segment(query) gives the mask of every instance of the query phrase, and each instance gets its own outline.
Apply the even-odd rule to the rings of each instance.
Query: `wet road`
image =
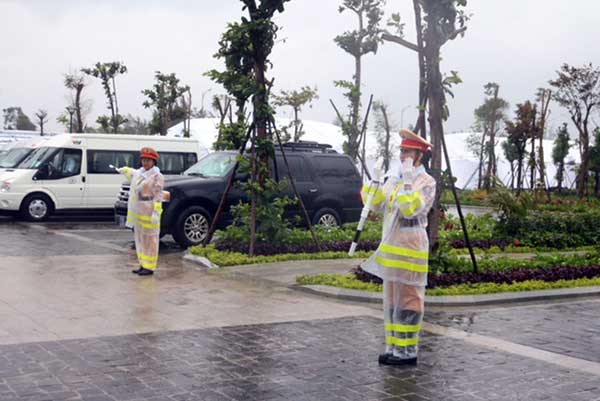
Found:
[[[61,220],[42,224],[27,224],[5,218],[0,223],[0,400],[183,400],[535,400],[600,400],[600,300],[595,299],[528,305],[428,311],[418,367],[401,369],[377,366],[376,357],[383,345],[380,314],[376,306],[343,302],[299,293],[271,282],[206,271],[181,260],[182,250],[166,237],[156,275],[145,279],[128,272],[136,266],[135,254],[129,247],[131,234],[106,220],[82,221]]]

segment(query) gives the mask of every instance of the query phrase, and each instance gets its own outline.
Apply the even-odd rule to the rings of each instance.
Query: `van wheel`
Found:
[[[327,228],[336,227],[341,226],[341,219],[339,214],[336,210],[329,208],[320,208],[315,214],[312,221],[313,225],[321,225]]]
[[[23,218],[28,221],[38,222],[47,220],[54,210],[54,206],[53,203],[49,197],[43,194],[34,194],[25,198],[21,206],[20,213]]]
[[[210,228],[211,218],[207,210],[199,206],[194,206],[188,208],[181,214],[177,220],[173,236],[176,242],[183,247],[187,247],[201,244],[206,237]]]

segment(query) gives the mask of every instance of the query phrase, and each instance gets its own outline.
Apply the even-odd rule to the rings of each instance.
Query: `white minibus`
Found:
[[[7,214],[19,213],[23,218],[32,221],[43,221],[56,211],[74,209],[112,209],[123,179],[111,166],[120,167],[127,166],[136,168],[140,167],[139,150],[146,146],[155,148],[161,156],[158,165],[164,175],[177,175],[184,171],[209,152],[195,139],[154,136],[98,134],[61,134],[46,139],[13,168],[7,169],[0,173],[0,213]]]

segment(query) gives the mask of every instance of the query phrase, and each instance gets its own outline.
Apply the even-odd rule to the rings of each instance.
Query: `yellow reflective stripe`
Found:
[[[415,212],[423,203],[419,193],[415,192],[409,195],[401,195],[397,197],[397,202],[400,203],[400,208],[405,216],[412,216]]]
[[[421,325],[411,325],[391,324],[385,324],[385,330],[387,331],[404,332],[419,332],[421,329]]]
[[[154,202],[154,210],[160,213],[162,213],[162,202],[158,201],[156,202]]]
[[[379,249],[384,252],[395,255],[400,256],[411,257],[409,258],[428,260],[429,255],[427,251],[420,251],[403,247],[399,247],[387,244],[382,244]]]
[[[388,345],[405,346],[412,346],[417,345],[419,341],[419,337],[405,339],[401,339],[393,337],[387,336],[386,337],[386,342]]]
[[[149,261],[156,261],[158,260],[158,256],[152,256],[141,253],[137,253],[138,258],[141,259]]]
[[[391,208],[393,205],[395,201],[397,193],[400,189],[403,184],[403,182],[399,182],[392,193],[392,195],[389,202],[389,207]]]
[[[155,270],[157,266],[157,264],[156,262],[152,263],[143,261],[140,261],[140,265],[146,269]]]
[[[133,217],[141,221],[150,222],[152,222],[152,216],[141,215],[130,211],[128,211],[128,214]]]
[[[395,268],[417,272],[422,273],[428,273],[428,265],[421,265],[405,261],[399,260],[394,260],[381,257],[377,256],[375,259],[377,263],[385,267],[391,268]]]

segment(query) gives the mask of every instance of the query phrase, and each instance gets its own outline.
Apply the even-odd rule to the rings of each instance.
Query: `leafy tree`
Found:
[[[547,118],[549,113],[549,107],[552,97],[552,90],[541,88],[538,89],[537,100],[540,107],[540,113],[537,125],[539,129],[538,163],[540,176],[539,179],[540,186],[544,188],[546,187],[546,180],[545,161],[543,143],[545,135]]]
[[[588,175],[590,160],[590,147],[589,142],[590,136],[589,121],[593,111],[597,108],[600,101],[600,69],[596,68],[590,63],[581,67],[574,67],[567,64],[563,64],[558,72],[558,78],[549,82],[555,89],[553,97],[561,106],[567,109],[576,128],[579,134],[579,147],[581,158],[581,165],[577,179],[577,189],[579,196],[583,196],[587,195],[588,187]]]
[[[273,116],[273,110],[269,104],[268,98],[271,82],[266,79],[267,67],[272,65],[268,59],[274,45],[278,27],[272,19],[276,12],[284,12],[284,5],[288,0],[262,0],[258,3],[254,0],[241,0],[249,18],[243,17],[241,22],[230,23],[220,42],[220,47],[215,57],[225,60],[225,71],[212,70],[207,73],[213,80],[223,85],[230,95],[236,98],[238,122],[245,123],[245,113],[244,109],[246,101],[251,98],[253,107],[253,129],[252,153],[247,165],[251,173],[251,177],[244,186],[251,198],[250,217],[247,222],[250,226],[251,237],[249,254],[253,255],[255,241],[257,237],[257,230],[266,230],[263,234],[278,232],[271,227],[284,223],[281,214],[261,213],[273,204],[272,193],[276,193],[275,187],[280,184],[268,178],[269,173],[268,164],[269,158],[274,156],[274,149],[269,130]],[[257,228],[257,215],[265,218]]]
[[[511,190],[514,189],[515,173],[515,163],[518,159],[519,153],[517,148],[515,144],[509,140],[505,140],[507,141],[502,142],[502,147],[505,157],[510,164],[511,172],[511,177],[510,186]]]
[[[189,86],[179,86],[179,80],[174,73],[168,74],[164,74],[159,71],[155,71],[155,77],[156,81],[151,89],[145,89],[142,92],[148,99],[142,103],[145,108],[153,108],[153,117],[150,124],[151,132],[165,136],[172,122],[179,120],[183,120],[187,115],[187,106],[184,100],[183,104],[178,104],[178,100],[189,90]]]
[[[21,107],[10,107],[3,109],[4,121],[4,129],[11,130],[23,130],[32,131],[36,129],[35,123],[34,125],[28,116],[23,112]]]
[[[355,71],[353,82],[345,80],[334,81],[334,85],[348,91],[343,95],[350,101],[348,120],[342,121],[342,131],[347,139],[344,145],[345,152],[355,160],[359,150],[359,138],[362,128],[359,121],[360,116],[362,71],[362,57],[370,53],[375,54],[381,41],[381,32],[380,23],[383,16],[382,8],[386,0],[343,0],[337,11],[342,13],[348,10],[356,15],[358,23],[357,29],[345,32],[334,39],[335,43],[342,49],[353,57],[355,62]]]
[[[138,117],[128,114],[126,117],[126,121],[121,128],[120,133],[130,135],[151,135],[151,122],[148,121],[140,117]]]
[[[497,168],[495,150],[496,140],[496,136],[502,127],[502,123],[506,116],[506,112],[509,106],[508,102],[498,96],[499,90],[499,84],[491,82],[484,86],[484,92],[486,96],[484,103],[475,110],[475,125],[479,130],[483,132],[482,143],[487,137],[487,144],[481,147],[479,174],[479,186],[489,190],[493,186],[496,181],[493,177],[497,177]],[[484,152],[487,163],[487,167],[483,175]]]
[[[440,197],[443,183],[441,178],[443,125],[443,121],[448,118],[449,112],[446,100],[446,94],[452,95],[448,87],[461,82],[456,72],[452,71],[450,76],[444,78],[440,70],[441,56],[441,49],[448,41],[453,40],[464,34],[469,16],[465,14],[464,8],[467,4],[467,0],[413,0],[414,5],[417,35],[417,44],[412,43],[405,39],[401,30],[398,35],[384,34],[381,38],[401,45],[417,53],[419,61],[420,73],[419,77],[421,85],[419,89],[421,112],[428,105],[428,118],[430,129],[430,137],[433,145],[431,163],[432,174],[437,183],[436,198],[432,211],[429,216],[429,227],[430,245],[433,250],[438,249]],[[417,127],[424,128],[424,114],[420,114],[420,118]],[[401,28],[398,18],[391,24]]]
[[[394,156],[392,149],[392,134],[397,128],[394,123],[390,120],[389,109],[389,105],[383,102],[374,102],[373,107],[376,114],[376,120],[375,131],[377,143],[377,158],[382,158],[383,162],[383,171],[388,171],[390,167],[390,163]]]
[[[111,116],[99,116],[97,122],[105,132],[109,132],[111,128],[113,133],[117,133],[120,126],[126,122],[126,119],[119,113],[116,88],[116,77],[127,72],[127,68],[123,63],[117,62],[111,62],[105,63],[97,62],[93,68],[83,68],[81,71],[86,74],[92,76],[101,80],[108,102],[108,108],[111,112]]]
[[[556,178],[558,186],[558,191],[561,192],[562,190],[562,184],[564,179],[565,163],[565,159],[569,152],[571,146],[569,142],[570,137],[567,128],[567,124],[564,122],[562,126],[559,130],[554,142],[552,154],[553,163],[557,166]]]
[[[312,101],[318,99],[317,88],[312,89],[308,86],[303,86],[299,91],[295,90],[289,91],[282,90],[279,95],[273,95],[273,104],[280,107],[287,106],[292,107],[294,115],[294,119],[288,128],[294,128],[293,136],[290,135],[294,142],[299,141],[301,136],[304,134],[302,122],[299,118],[299,114],[303,106],[307,104],[310,105]]]
[[[43,136],[44,132],[44,124],[48,121],[47,116],[48,114],[46,110],[41,109],[35,114],[39,124],[40,130],[40,135]]]
[[[536,126],[535,122],[537,113],[536,108],[529,100],[525,102],[517,105],[515,121],[506,121],[506,130],[508,134],[508,140],[513,145],[517,158],[517,187],[518,193],[522,189],[523,183],[523,167],[526,150],[527,141],[533,137],[537,137]]]
[[[85,116],[84,103],[82,93],[87,83],[85,80],[85,76],[77,73],[69,73],[64,75],[64,84],[66,88],[73,92],[71,105],[75,110],[75,120],[76,132],[84,132],[85,122],[84,120]]]
[[[596,197],[600,196],[600,128],[597,127],[594,131],[594,146],[590,150],[590,169],[594,175],[594,194]]]

